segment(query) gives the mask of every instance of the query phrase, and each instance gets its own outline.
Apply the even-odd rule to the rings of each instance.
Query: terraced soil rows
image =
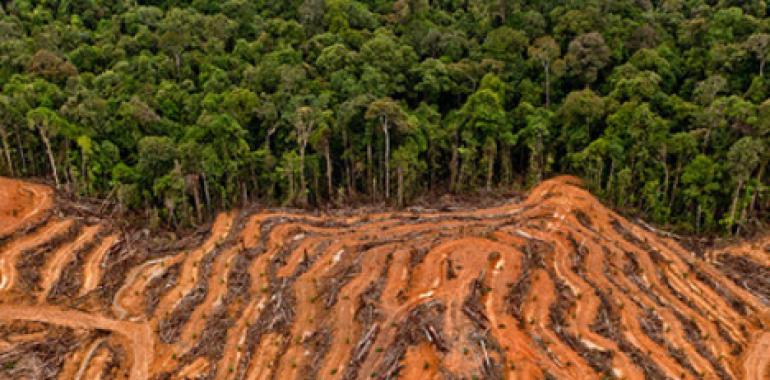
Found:
[[[121,231],[107,221],[76,213],[77,207],[61,207],[50,189],[0,178],[0,379],[373,379],[737,379],[766,380],[770,375],[770,238],[695,254],[645,225],[636,225],[607,209],[568,176],[542,182],[526,199],[486,209],[426,210],[367,214],[357,211],[310,215],[290,210],[242,210],[220,215],[211,226],[178,241],[162,242],[141,231]]]

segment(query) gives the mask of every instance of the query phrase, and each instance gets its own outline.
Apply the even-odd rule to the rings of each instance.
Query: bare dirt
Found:
[[[542,182],[523,199],[485,208],[420,209],[374,213],[357,210],[310,214],[291,210],[238,210],[220,215],[209,227],[178,241],[162,241],[142,231],[127,231],[106,220],[76,212],[87,207],[63,207],[54,192],[44,186],[0,178],[0,379],[580,379],[770,379],[770,236],[704,251],[688,251],[665,233],[627,221],[601,204],[569,176]]]

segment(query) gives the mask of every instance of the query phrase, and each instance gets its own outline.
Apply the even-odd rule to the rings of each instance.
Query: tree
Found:
[[[208,193],[210,186],[219,191],[220,207],[226,207],[232,204],[233,199],[241,198],[244,203],[248,198],[244,178],[251,163],[250,149],[246,140],[247,132],[234,118],[226,114],[202,114],[195,124],[186,130],[183,141],[196,143],[201,149],[199,158],[202,170],[202,178],[204,182],[204,191]]]
[[[365,117],[369,120],[378,120],[382,132],[384,136],[384,155],[385,195],[386,199],[390,199],[390,131],[393,126],[399,129],[405,129],[408,125],[406,115],[399,104],[392,99],[386,97],[374,101],[368,106]]]
[[[760,77],[764,77],[764,70],[765,64],[770,56],[770,35],[766,33],[754,33],[745,42],[747,50],[754,54],[759,63],[759,73]]]
[[[307,29],[314,32],[318,30],[322,26],[321,24],[324,17],[324,9],[325,7],[324,0],[304,0],[302,4],[299,8],[300,19]]]
[[[723,221],[728,227],[732,227],[736,224],[741,224],[744,220],[736,220],[736,214],[741,193],[746,183],[752,174],[757,168],[760,162],[760,156],[764,147],[759,140],[748,136],[742,138],[731,146],[727,154],[727,164],[732,174],[736,186],[733,195],[729,215],[730,216]]]
[[[161,177],[169,172],[174,166],[174,161],[177,160],[179,154],[175,142],[170,138],[162,136],[148,136],[141,139],[138,144],[138,156],[137,169],[142,173],[146,173],[148,180]]]
[[[50,51],[42,49],[36,52],[31,58],[27,70],[32,73],[39,75],[51,81],[62,81],[69,77],[77,75],[77,68],[69,62]]]
[[[605,111],[605,101],[595,93],[589,89],[585,89],[581,91],[576,91],[569,93],[558,111],[557,116],[561,119],[562,123],[561,134],[560,138],[568,154],[573,153],[581,150],[591,142],[592,126],[603,119]]]
[[[695,138],[691,133],[685,132],[679,132],[670,136],[667,142],[667,152],[674,157],[675,163],[675,169],[670,175],[674,180],[669,197],[669,209],[673,208],[676,199],[683,168],[684,165],[691,160],[693,155],[697,152],[697,142]],[[669,175],[667,165],[666,166],[666,182],[668,182]],[[666,183],[665,191],[668,191],[668,183]]]
[[[700,105],[706,106],[712,103],[716,99],[717,95],[726,90],[727,86],[727,81],[722,75],[712,75],[697,84],[693,92],[693,97]]]
[[[56,188],[60,188],[60,183],[57,168],[57,164],[52,149],[51,138],[57,136],[62,127],[64,127],[66,121],[53,111],[44,107],[39,107],[31,110],[27,114],[27,119],[28,127],[33,130],[37,130],[45,147],[55,182]]]
[[[307,199],[306,190],[307,192],[305,173],[305,153],[310,137],[317,125],[317,112],[314,108],[307,106],[301,106],[294,112],[293,122],[295,129],[295,138],[299,147],[300,190],[299,190],[301,203],[306,203]]]
[[[412,70],[419,77],[419,82],[415,84],[414,89],[420,93],[425,94],[425,98],[429,99],[432,103],[437,102],[441,99],[441,95],[449,92],[453,89],[454,84],[449,74],[449,70],[443,62],[437,59],[429,58],[418,65]]]
[[[700,233],[703,226],[707,229],[713,227],[714,215],[716,204],[714,196],[720,189],[720,187],[716,163],[706,155],[699,154],[685,167],[682,175],[683,193],[685,198],[695,210],[695,226],[696,232]],[[705,216],[705,222],[702,222]]]
[[[123,211],[144,210],[155,225],[162,219],[171,227],[206,221],[219,210],[256,199],[267,204],[302,204],[362,198],[385,199],[402,206],[421,191],[474,192],[520,181],[532,185],[552,172],[581,175],[594,192],[613,204],[677,229],[712,232],[741,229],[756,217],[767,223],[770,138],[770,81],[763,78],[770,51],[770,31],[762,2],[668,0],[540,2],[504,0],[293,0],[280,2],[263,0],[96,1],[9,1],[0,11],[0,174],[50,178],[66,191],[96,197],[117,197]]]
[[[566,59],[568,65],[574,74],[588,86],[597,79],[599,71],[607,65],[610,60],[610,51],[606,44],[604,39],[600,33],[594,32],[579,35],[574,40],[570,42]]]
[[[525,34],[520,31],[511,28],[507,26],[503,26],[488,33],[483,45],[484,50],[488,52],[491,56],[504,62],[515,63],[527,49],[528,40]]]
[[[519,106],[520,110],[516,112],[524,117],[524,127],[516,135],[517,140],[523,142],[530,152],[529,161],[529,171],[528,176],[531,183],[536,183],[542,180],[550,165],[550,160],[548,156],[548,144],[551,134],[551,124],[553,116],[553,112],[541,107],[536,107],[523,103]]]
[[[328,199],[331,200],[334,194],[333,191],[333,166],[331,150],[333,131],[333,126],[335,122],[332,117],[332,112],[327,110],[320,114],[318,126],[311,135],[310,140],[315,150],[322,152],[325,160],[326,166],[327,192]]]
[[[407,79],[407,73],[417,60],[417,56],[412,48],[407,45],[400,44],[390,32],[383,29],[378,29],[372,38],[361,46],[360,57],[365,66],[362,80],[372,85],[372,88],[378,88],[382,90],[369,92],[377,96],[384,96],[388,94],[403,92]]]
[[[11,99],[4,95],[0,95],[0,138],[8,172],[11,176],[15,176],[14,164],[11,155],[11,150],[9,142],[9,128],[16,118],[16,111],[11,103]]]
[[[424,171],[426,164],[419,159],[420,153],[426,149],[426,140],[422,130],[413,127],[409,132],[406,137],[393,154],[393,160],[396,167],[397,181],[397,205],[402,208],[405,204],[406,190],[408,185],[414,183],[418,173]],[[419,123],[416,116],[411,116],[408,124],[413,125]]]
[[[529,56],[533,59],[537,60],[543,68],[545,79],[544,87],[546,103],[546,108],[550,108],[550,77],[552,69],[552,65],[556,59],[560,57],[561,51],[557,42],[551,36],[544,36],[535,40],[529,48]]]
[[[485,188],[491,189],[495,163],[498,150],[498,144],[502,139],[506,127],[504,103],[504,84],[495,74],[487,74],[482,80],[479,90],[470,96],[458,113],[458,118],[456,126],[456,149],[462,159],[457,174],[456,181],[453,185],[454,189],[458,189],[469,180],[473,183],[475,159],[479,145],[482,147],[482,165],[485,169]]]

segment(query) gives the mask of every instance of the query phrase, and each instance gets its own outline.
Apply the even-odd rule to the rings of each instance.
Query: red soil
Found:
[[[33,223],[36,218],[40,218],[44,212],[51,208],[52,204],[52,190],[44,186],[21,182],[1,177],[0,178],[0,237],[5,236],[19,229],[27,223]]]
[[[544,181],[523,201],[486,209],[334,215],[310,215],[285,211],[235,212],[219,215],[208,233],[192,245],[160,250],[112,227],[108,221],[54,216],[53,192],[42,186],[0,178],[0,255],[0,379],[32,377],[41,370],[63,379],[177,379],[198,378],[235,379],[348,379],[389,378],[426,379],[455,378],[521,379],[684,378],[764,380],[770,378],[770,237],[701,253],[688,251],[673,240],[627,221],[602,205],[569,176]],[[60,341],[61,352],[42,349]]]

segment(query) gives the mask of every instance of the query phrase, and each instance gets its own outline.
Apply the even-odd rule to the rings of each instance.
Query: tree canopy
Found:
[[[557,172],[580,175],[593,191],[615,205],[686,232],[736,232],[765,221],[770,200],[767,193],[770,134],[770,82],[764,77],[770,53],[770,23],[765,2],[644,1],[616,0],[557,1],[469,0],[327,0],[249,1],[242,0],[70,1],[11,0],[0,3],[0,175],[47,178],[59,187],[84,196],[116,198],[124,210],[145,210],[156,222],[186,226],[210,218],[218,210],[253,201],[296,205],[343,204],[347,200],[379,200],[402,206],[426,191],[475,192],[529,185]]]

